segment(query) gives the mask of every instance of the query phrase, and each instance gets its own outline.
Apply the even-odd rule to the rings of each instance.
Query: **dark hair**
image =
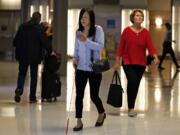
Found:
[[[39,23],[41,19],[41,14],[38,12],[34,12],[32,15],[32,19],[35,23]]]
[[[84,13],[87,12],[89,14],[90,20],[90,26],[89,33],[88,37],[94,36],[95,34],[96,29],[95,26],[95,15],[93,10],[89,8],[82,8],[79,15],[79,26],[78,31],[83,31],[84,29],[84,28],[81,23],[81,19],[82,19]]]
[[[133,24],[134,22],[134,17],[136,13],[137,12],[141,13],[143,17],[144,20],[144,15],[142,11],[142,10],[137,9],[133,11],[130,15],[130,20]]]
[[[172,27],[170,23],[168,22],[166,22],[165,25],[168,30],[171,30]]]

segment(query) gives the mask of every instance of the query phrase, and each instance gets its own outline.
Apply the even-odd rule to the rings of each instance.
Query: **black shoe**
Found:
[[[43,98],[42,97],[41,102],[45,102],[45,99]]]
[[[53,102],[56,102],[57,100],[57,98],[55,96]]]
[[[73,131],[81,131],[83,128],[83,124],[79,127],[75,127],[74,126]]]
[[[95,127],[99,127],[102,126],[106,117],[106,114],[104,112],[104,116],[102,122],[96,122]]]
[[[20,97],[22,94],[22,90],[17,88],[16,87],[15,93],[15,97],[14,98],[15,102],[19,103],[21,101],[21,97]]]
[[[47,101],[47,102],[51,103],[52,102],[52,98],[48,98]]]
[[[21,98],[19,94],[15,94],[15,95],[14,99],[16,103],[19,103],[21,100]]]
[[[30,103],[36,103],[37,102],[36,98],[35,100],[30,100]]]
[[[19,95],[20,97],[23,93],[23,90],[22,90],[18,88],[15,89],[15,94]]]

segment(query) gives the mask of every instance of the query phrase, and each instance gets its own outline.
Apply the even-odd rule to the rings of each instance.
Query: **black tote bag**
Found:
[[[107,100],[107,104],[109,104],[113,106],[114,107],[121,107],[122,105],[122,103],[123,95],[122,95],[124,91],[123,92],[123,88],[122,88],[120,79],[119,74],[117,71],[114,71],[114,72],[111,84],[110,85],[108,96]],[[115,82],[114,84],[114,80],[115,78]]]

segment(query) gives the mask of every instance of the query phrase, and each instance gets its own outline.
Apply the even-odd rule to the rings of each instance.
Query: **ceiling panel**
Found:
[[[119,4],[119,0],[94,0],[94,4],[107,4],[110,5],[108,4],[115,5]]]

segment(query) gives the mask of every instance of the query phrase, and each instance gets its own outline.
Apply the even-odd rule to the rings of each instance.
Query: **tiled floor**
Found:
[[[76,134],[77,135],[179,135],[180,133],[180,87],[179,72],[175,72],[174,67],[167,59],[164,64],[165,69],[160,73],[154,65],[149,71],[145,73],[141,83],[136,103],[136,109],[139,115],[135,118],[131,118],[127,116],[127,112],[126,91],[124,95],[123,107],[120,109],[114,108],[106,104],[108,90],[112,77],[113,69],[103,74],[103,80],[101,86],[100,95],[106,109],[107,115],[103,127],[95,128],[94,125],[97,118],[97,113],[95,107],[90,100],[88,89],[87,86],[84,102],[84,108],[83,119],[84,127],[83,131],[77,132],[73,132],[72,129],[75,124],[74,111],[74,104],[75,94],[73,76],[74,78],[74,71],[70,62],[68,62],[68,68],[67,77],[61,77],[62,85],[62,95],[56,103],[41,103],[39,99],[37,104],[28,104],[29,76],[27,78],[24,92],[22,102],[18,104],[13,101],[14,95],[14,90],[16,87],[16,82],[18,66],[16,62],[0,62],[0,128],[0,135],[65,135],[67,121],[69,118],[69,126],[68,135]],[[120,70],[123,89],[126,90],[126,79],[122,69]],[[40,89],[41,91],[40,82],[41,75],[39,71],[39,79],[37,96],[40,98]]]

